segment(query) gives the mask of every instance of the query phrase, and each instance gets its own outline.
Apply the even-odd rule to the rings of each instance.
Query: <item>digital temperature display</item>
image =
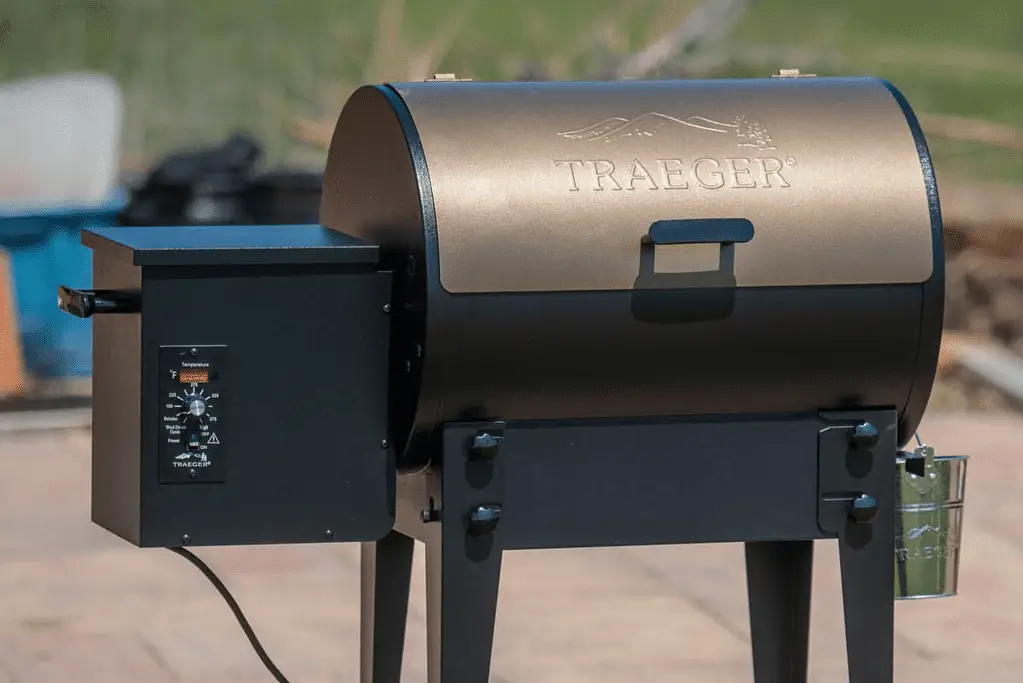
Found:
[[[181,370],[179,373],[179,380],[182,384],[201,383],[205,383],[209,382],[210,376],[209,369],[192,369],[188,370]]]

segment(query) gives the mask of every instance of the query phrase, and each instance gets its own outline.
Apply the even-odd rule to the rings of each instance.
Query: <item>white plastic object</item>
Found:
[[[104,203],[117,186],[123,115],[123,101],[120,89],[114,80],[106,75],[76,72],[34,78],[0,84],[0,206],[7,208],[22,206],[40,207],[71,204],[87,206]]]

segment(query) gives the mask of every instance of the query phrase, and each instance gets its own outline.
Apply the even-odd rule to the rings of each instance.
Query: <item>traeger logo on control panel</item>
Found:
[[[584,128],[556,133],[559,137],[589,143],[611,143],[624,139],[646,138],[685,131],[698,131],[709,134],[729,136],[735,143],[737,150],[750,149],[753,155],[739,154],[727,157],[667,158],[612,160],[605,155],[571,159],[555,159],[552,164],[564,171],[569,191],[685,190],[696,187],[708,190],[731,189],[786,188],[791,186],[784,173],[797,163],[793,157],[783,158],[770,153],[776,149],[768,129],[761,123],[741,115],[726,123],[698,116],[692,116],[683,119],[655,112],[651,112],[631,119],[612,117]]]

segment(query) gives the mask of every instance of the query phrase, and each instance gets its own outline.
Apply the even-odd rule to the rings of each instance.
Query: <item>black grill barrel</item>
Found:
[[[926,406],[937,363],[943,312],[944,272],[940,211],[930,157],[912,110],[894,87],[876,78],[811,78],[593,83],[481,83],[458,81],[367,86],[355,92],[341,114],[326,168],[320,220],[330,228],[377,243],[396,262],[411,260],[418,268],[398,285],[392,366],[395,400],[390,427],[403,468],[421,468],[422,447],[446,421],[463,418],[532,420],[792,412],[860,406],[891,406],[899,413],[899,444],[909,441]]]

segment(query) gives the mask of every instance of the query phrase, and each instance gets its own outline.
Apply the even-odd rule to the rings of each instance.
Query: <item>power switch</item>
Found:
[[[189,433],[187,440],[187,448],[190,450],[199,450],[200,446],[200,439],[198,433]]]

